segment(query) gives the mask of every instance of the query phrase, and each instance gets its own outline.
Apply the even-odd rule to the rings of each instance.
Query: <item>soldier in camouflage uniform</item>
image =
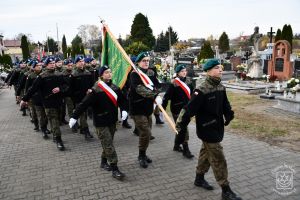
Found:
[[[191,117],[196,116],[196,121],[197,135],[202,141],[202,147],[199,154],[198,164],[196,172],[196,178],[194,184],[208,190],[213,190],[213,188],[204,178],[205,172],[206,174],[211,166],[215,176],[215,177],[222,190],[222,199],[227,200],[242,200],[231,189],[229,186],[227,165],[222,146],[220,143],[223,139],[224,133],[224,125],[227,126],[234,117],[234,113],[227,98],[225,87],[221,84],[222,66],[217,59],[211,59],[205,63],[203,69],[208,72],[206,79],[195,89],[189,102],[181,111],[177,120],[176,127],[178,133],[178,142],[183,143],[184,141],[185,133]]]
[[[17,82],[16,87],[16,93],[17,101],[20,101],[24,94],[24,88],[28,72],[28,69],[27,64],[21,64],[20,66],[20,70],[18,78],[16,82]],[[26,107],[24,106],[25,107],[21,107],[22,115],[22,116],[26,116]],[[30,62],[30,60],[25,61],[28,62]]]
[[[157,79],[153,70],[149,69],[149,63],[150,57],[147,52],[142,52],[137,56],[136,61],[139,70],[149,77],[153,84],[153,90],[151,90],[144,85],[139,75],[136,71],[132,71],[130,75],[130,85],[129,100],[130,114],[134,120],[135,126],[139,133],[139,154],[138,158],[140,166],[143,168],[147,168],[149,163],[153,161],[146,155],[146,151],[149,145],[150,135],[151,137],[152,119],[153,107],[154,101],[159,92],[158,89],[160,86],[159,82]]]
[[[18,81],[20,75],[21,69],[24,69],[22,68],[26,67],[26,62],[23,60],[18,63],[16,68],[14,69],[10,78],[8,81],[8,85],[11,86],[13,85],[14,87],[15,94],[16,98],[16,102],[17,104],[20,103],[18,98],[17,97],[16,93],[17,89]]]
[[[112,76],[111,70],[106,66],[102,66],[99,71],[99,73],[101,80],[94,85],[90,92],[85,97],[77,106],[69,123],[70,127],[74,125],[83,112],[90,106],[93,108],[93,121],[96,128],[96,132],[101,142],[103,150],[101,157],[101,163],[100,167],[108,171],[112,171],[112,176],[117,179],[122,180],[125,175],[121,172],[119,170],[117,165],[118,161],[118,157],[113,144],[114,135],[116,130],[116,123],[118,119],[118,105],[122,111],[122,119],[125,119],[128,115],[126,110],[128,110],[127,105],[126,99],[123,95],[119,87],[113,84],[111,80]]]
[[[65,149],[63,142],[61,138],[61,133],[59,125],[59,109],[62,103],[63,93],[68,89],[61,74],[62,73],[55,72],[55,62],[53,57],[49,57],[45,60],[46,70],[38,76],[26,94],[22,99],[21,105],[25,103],[38,91],[40,91],[42,99],[43,104],[45,108],[46,115],[50,123],[51,129],[52,134],[53,132],[53,141],[57,143],[57,147],[60,151]]]
[[[77,56],[74,62],[76,66],[73,70],[70,79],[70,92],[71,96],[76,108],[76,107],[82,100],[88,92],[93,85],[94,84],[92,78],[91,73],[84,68],[84,60],[83,56]],[[93,138],[89,130],[87,122],[87,112],[83,112],[80,117],[80,133],[85,135],[85,139]]]

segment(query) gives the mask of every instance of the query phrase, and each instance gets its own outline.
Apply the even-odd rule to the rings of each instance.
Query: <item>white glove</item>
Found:
[[[70,118],[69,123],[69,127],[71,128],[76,124],[77,120],[73,118]]]
[[[128,115],[128,114],[124,109],[121,114],[122,117],[121,118],[123,121],[126,120],[126,119]]]
[[[157,96],[155,100],[156,104],[158,105],[162,105],[162,98],[159,96]]]

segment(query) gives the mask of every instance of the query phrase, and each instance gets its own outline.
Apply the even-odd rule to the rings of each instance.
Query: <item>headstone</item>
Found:
[[[261,56],[258,56],[257,52],[254,48],[253,50],[253,53],[248,61],[248,71],[247,76],[248,76],[252,78],[261,78],[263,74],[263,70],[262,61],[260,57]]]
[[[276,79],[281,80],[287,80],[291,78],[293,73],[292,61],[291,63],[290,60],[290,54],[291,48],[289,42],[285,40],[280,40],[275,43],[275,44],[273,48],[273,55],[272,59],[268,63],[268,74],[272,77],[276,76]]]
[[[233,68],[228,70],[235,70],[236,72],[237,68],[236,67],[242,63],[242,61],[241,57],[235,56],[234,56],[230,58],[230,62],[232,66],[231,67]]]

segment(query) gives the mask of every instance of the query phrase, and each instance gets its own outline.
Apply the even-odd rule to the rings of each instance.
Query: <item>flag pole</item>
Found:
[[[105,21],[101,19],[101,22],[103,26],[107,32],[108,33],[109,33],[112,39],[119,49],[125,58],[130,64],[139,75],[140,77],[143,82],[145,86],[146,84],[144,80],[141,76],[137,69],[136,68],[134,64],[129,57],[123,48],[119,43],[112,33],[108,27],[104,22]],[[161,105],[157,104],[157,105],[163,114],[166,120],[168,121],[169,125],[171,128],[175,133],[175,134],[179,134],[178,133],[176,129],[175,125],[171,118],[169,117],[167,113]]]

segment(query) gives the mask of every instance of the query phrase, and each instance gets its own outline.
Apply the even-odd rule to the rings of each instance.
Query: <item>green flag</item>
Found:
[[[126,81],[129,72],[130,72],[131,68],[131,64],[130,60],[128,56],[124,50],[109,30],[107,26],[103,26],[102,39],[103,44],[102,47],[102,51],[101,66],[106,65],[110,67],[112,71],[112,82],[121,88],[123,87]]]

